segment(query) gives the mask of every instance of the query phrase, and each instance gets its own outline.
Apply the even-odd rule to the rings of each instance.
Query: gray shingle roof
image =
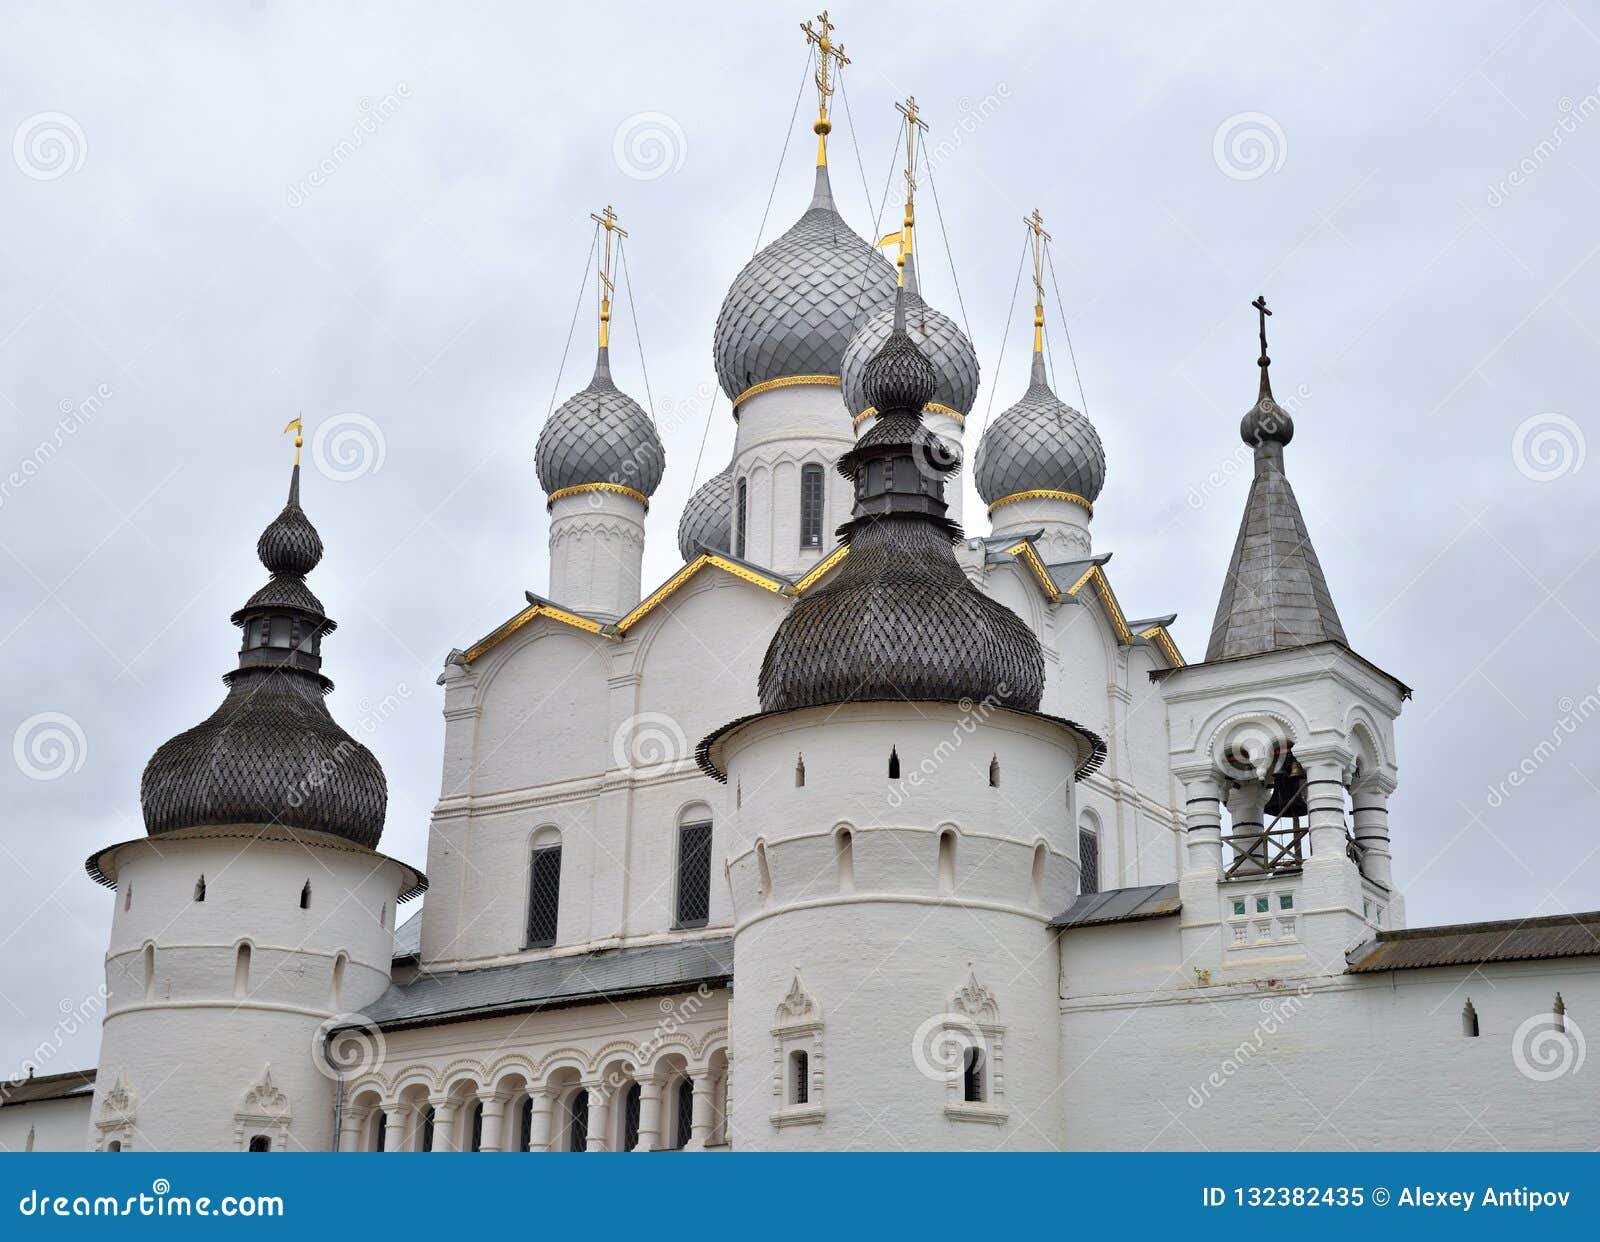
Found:
[[[680,518],[677,533],[680,554],[686,562],[692,560],[702,547],[725,553],[731,549],[731,511],[733,487],[732,463],[723,471],[707,480],[690,497]]]
[[[680,990],[705,982],[718,987],[731,981],[733,970],[732,938],[689,940],[570,956],[547,957],[506,966],[437,973],[423,973],[406,985],[394,985],[364,1010],[364,1019],[386,1029],[420,1026],[577,1005]]]
[[[1111,924],[1175,915],[1180,911],[1179,886],[1174,883],[1107,890],[1099,893],[1079,895],[1072,905],[1052,919],[1051,927],[1067,928]]]
[[[966,415],[972,408],[979,384],[980,370],[975,350],[963,331],[950,317],[926,304],[919,293],[914,262],[906,269],[905,308],[908,335],[934,366],[937,382],[932,401]],[[866,392],[865,375],[867,363],[888,338],[895,324],[893,307],[878,312],[859,328],[845,351],[841,363],[842,393],[852,419],[873,405]]]
[[[1020,400],[990,422],[979,442],[974,463],[974,477],[978,492],[987,504],[1018,493],[1040,490],[1065,491],[1095,502],[1104,485],[1106,468],[1105,452],[1097,431],[1087,417],[1058,398],[1048,385],[1042,354],[1034,353],[1029,387]]]
[[[32,1076],[0,1083],[0,1106],[60,1099],[92,1092],[98,1071],[91,1068],[46,1075]]]
[[[564,488],[599,483],[610,483],[630,488],[647,496],[653,495],[664,473],[664,452],[655,425],[641,406],[615,386],[609,366],[608,348],[600,347],[591,384],[562,403],[550,416],[540,434],[535,451],[538,476],[547,495]]]
[[[1477,964],[1492,962],[1600,955],[1600,911],[1534,918],[1384,931],[1347,954],[1348,972],[1365,973],[1387,970]]]

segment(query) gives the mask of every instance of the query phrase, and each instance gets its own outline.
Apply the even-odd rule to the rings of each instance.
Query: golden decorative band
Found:
[[[589,492],[607,492],[628,497],[638,501],[648,511],[649,499],[645,494],[635,489],[619,484],[607,482],[597,482],[560,488],[548,495],[547,502],[547,509],[552,508],[557,501],[571,496]]]
[[[965,415],[950,407],[934,402],[928,402],[923,408],[923,413],[941,414],[964,426]],[[870,406],[854,417],[852,426],[857,429],[869,418],[875,416],[878,412],[876,408]]]
[[[733,400],[733,409],[736,419],[740,407],[748,400],[767,391],[794,386],[824,386],[839,387],[842,382],[838,375],[795,375],[782,377],[762,382],[748,388]]]
[[[1056,500],[1069,502],[1082,506],[1092,515],[1093,510],[1091,502],[1083,496],[1069,492],[1045,489],[1034,489],[1011,494],[996,501],[988,507],[991,517],[995,511],[1007,505],[1026,500]]]

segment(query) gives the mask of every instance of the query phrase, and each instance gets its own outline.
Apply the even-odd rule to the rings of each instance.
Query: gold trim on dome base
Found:
[[[817,386],[840,387],[842,383],[841,377],[834,375],[796,375],[777,378],[753,385],[740,394],[732,403],[734,416],[738,419],[740,407],[750,399],[765,392],[781,388],[795,386]]]
[[[547,496],[547,510],[553,507],[557,500],[588,492],[607,492],[624,496],[637,500],[649,512],[649,497],[635,489],[619,484],[607,482],[598,482],[560,488]]]
[[[923,413],[936,414],[941,414],[964,426],[966,416],[953,408],[934,402],[929,402],[923,406]],[[853,422],[853,428],[858,429],[864,421],[878,413],[876,407],[870,406],[854,417]]]
[[[990,505],[988,511],[990,517],[997,510],[1005,506],[1025,500],[1059,500],[1079,505],[1093,515],[1093,507],[1091,502],[1083,496],[1069,492],[1045,489],[1035,489],[1015,493],[1001,498]]]

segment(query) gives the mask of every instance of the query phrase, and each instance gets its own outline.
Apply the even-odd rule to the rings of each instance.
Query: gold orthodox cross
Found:
[[[826,166],[826,136],[831,130],[831,123],[828,118],[828,101],[835,88],[833,74],[850,63],[842,43],[835,44],[830,37],[835,25],[830,22],[828,13],[825,9],[817,18],[820,29],[813,27],[810,21],[800,24],[809,46],[817,46],[817,66],[815,77],[819,100],[819,115],[812,129],[819,135],[818,166]]]
[[[591,213],[591,219],[606,230],[602,260],[599,274],[601,298],[599,345],[607,348],[609,341],[609,324],[612,296],[614,289],[612,273],[613,251],[613,238],[625,238],[629,234],[617,224],[618,217],[611,206],[607,205],[601,214]]]

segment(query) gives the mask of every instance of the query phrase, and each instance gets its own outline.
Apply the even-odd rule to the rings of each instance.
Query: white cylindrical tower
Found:
[[[1058,967],[1050,917],[1068,904],[1077,881],[1075,785],[1105,754],[1100,739],[1069,722],[1038,714],[1045,670],[1040,643],[1020,618],[971,586],[954,559],[943,488],[953,465],[931,448],[921,413],[935,388],[933,368],[906,333],[902,298],[893,331],[865,368],[865,390],[879,414],[839,465],[854,485],[854,516],[843,532],[851,551],[833,577],[798,600],[770,642],[760,675],[761,714],[730,724],[701,743],[703,770],[735,787],[729,867],[740,985],[732,1008],[732,1142],[743,1149],[1053,1147],[1060,1141],[1057,1113],[1048,1105],[1057,1081]]]
[[[333,721],[323,700],[332,685],[321,673],[320,641],[335,626],[303,579],[323,555],[321,539],[299,506],[297,463],[287,505],[261,536],[257,553],[273,577],[232,618],[244,633],[238,668],[227,675],[228,695],[212,717],[161,746],[145,769],[140,797],[148,836],[107,847],[88,859],[90,875],[115,890],[115,909],[106,961],[107,1005],[88,1145],[95,1150],[328,1150],[334,1145],[337,1074],[324,1055],[322,1034],[334,1016],[356,1014],[388,987],[398,904],[423,890],[421,873],[376,852],[386,809],[386,781],[376,758]]]

